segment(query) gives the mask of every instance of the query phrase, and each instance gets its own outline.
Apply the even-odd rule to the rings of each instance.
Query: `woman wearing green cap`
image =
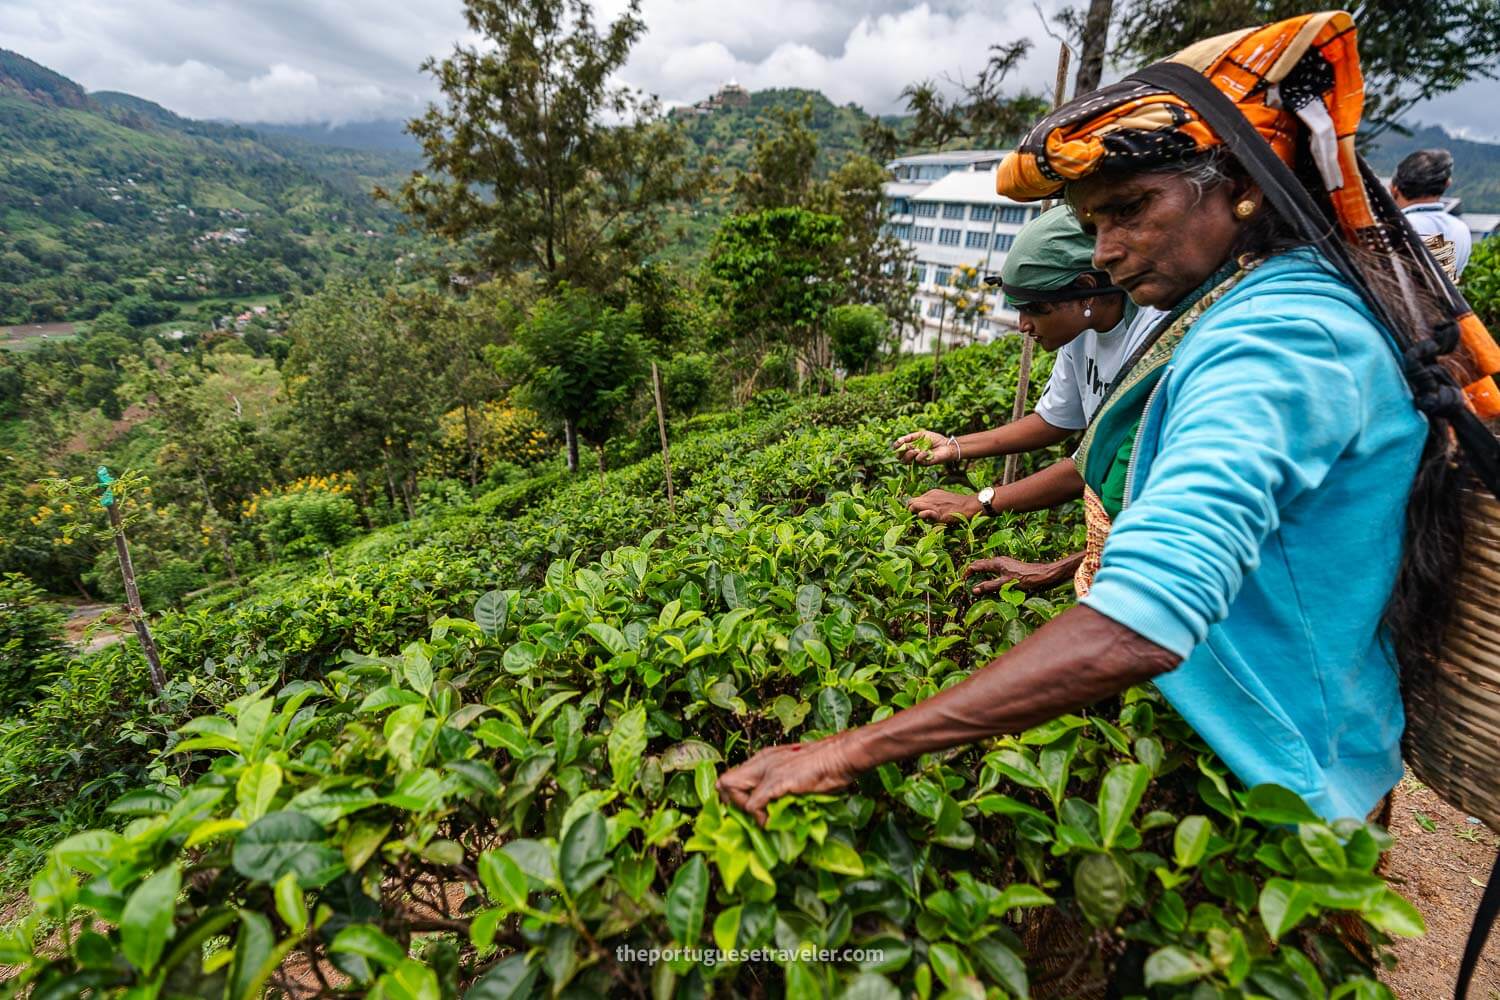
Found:
[[[1035,410],[1022,419],[993,430],[955,437],[924,430],[902,436],[893,446],[903,460],[929,465],[1030,451],[1056,444],[1087,426],[1114,378],[1148,335],[1160,312],[1135,306],[1092,262],[1095,241],[1081,229],[1070,209],[1060,206],[1042,214],[1022,228],[1002,265],[1000,282],[1006,301],[1020,313],[1020,332],[1034,337],[1044,350],[1058,352],[1052,375]],[[1083,485],[1072,462],[1066,461],[1012,484],[967,494],[935,489],[909,501],[908,507],[923,520],[945,523],[1002,510],[1026,511],[1042,509],[1079,497]],[[1006,571],[1008,567],[983,561],[970,571]],[[1059,580],[1072,571],[1070,567],[1059,563],[1055,574]]]

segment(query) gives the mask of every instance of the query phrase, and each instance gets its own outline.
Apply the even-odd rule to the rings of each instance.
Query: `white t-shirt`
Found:
[[[1057,351],[1051,376],[1035,409],[1036,413],[1052,426],[1070,430],[1081,430],[1087,427],[1104,398],[1105,392],[1124,364],[1134,353],[1164,315],[1163,311],[1148,307],[1135,308],[1127,305],[1126,315],[1116,327],[1104,332],[1089,329]]]
[[[1472,236],[1466,224],[1460,219],[1448,213],[1439,202],[1408,205],[1403,212],[1418,236],[1440,235],[1454,245],[1456,272],[1461,275],[1469,259],[1472,247]]]

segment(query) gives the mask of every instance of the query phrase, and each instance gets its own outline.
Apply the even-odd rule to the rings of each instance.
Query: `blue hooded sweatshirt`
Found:
[[[1185,659],[1155,682],[1165,696],[1247,786],[1270,782],[1289,787],[1326,818],[1364,817],[1401,776],[1400,738],[1405,724],[1396,669],[1380,627],[1402,552],[1405,508],[1426,435],[1426,421],[1414,408],[1391,340],[1354,291],[1315,252],[1301,250],[1277,256],[1258,267],[1200,317],[1177,348],[1142,418],[1124,508],[1113,524],[1092,589],[1081,602]]]

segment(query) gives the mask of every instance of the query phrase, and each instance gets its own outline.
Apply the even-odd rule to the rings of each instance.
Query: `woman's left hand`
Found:
[[[848,752],[847,732],[811,743],[798,743],[771,747],[761,751],[742,764],[724,773],[716,784],[720,794],[732,804],[749,813],[763,826],[767,820],[766,807],[770,802],[787,795],[834,792],[850,784],[861,773]]]

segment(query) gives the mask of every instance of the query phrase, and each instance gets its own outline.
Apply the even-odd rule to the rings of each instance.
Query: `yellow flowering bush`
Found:
[[[481,474],[501,462],[523,467],[532,466],[552,455],[555,448],[538,414],[529,408],[514,406],[505,400],[490,401],[470,412]],[[424,473],[428,476],[462,478],[468,474],[468,433],[462,408],[445,413],[439,424],[439,443]]]

